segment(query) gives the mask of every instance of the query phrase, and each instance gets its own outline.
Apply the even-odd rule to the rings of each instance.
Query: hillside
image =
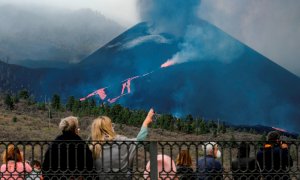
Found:
[[[229,124],[240,125],[256,125],[273,126],[285,129],[292,132],[299,132],[300,125],[298,119],[300,115],[300,79],[296,76],[244,44],[235,39],[216,27],[205,21],[201,20],[196,27],[204,32],[193,42],[196,50],[202,53],[211,52],[208,56],[202,56],[198,53],[193,60],[166,68],[160,68],[160,66],[178,52],[180,47],[185,43],[184,37],[174,37],[169,32],[157,34],[151,31],[153,27],[146,23],[140,23],[124,32],[73,67],[60,70],[29,69],[29,73],[35,74],[30,76],[15,70],[12,76],[4,78],[8,85],[1,89],[14,92],[25,83],[29,89],[39,101],[43,101],[45,96],[50,97],[55,93],[60,94],[64,102],[73,94],[77,99],[84,97],[98,89],[106,87],[106,99],[99,103],[108,101],[120,95],[123,81],[128,78],[153,72],[146,76],[132,80],[130,94],[121,98],[116,102],[131,109],[147,109],[151,107],[162,113],[168,113],[180,117],[190,114],[205,119],[218,119]],[[214,39],[206,38],[205,34],[209,35]],[[6,76],[2,72],[0,76]],[[100,97],[97,101],[101,101]]]
[[[52,111],[52,119],[48,118],[48,110],[40,110],[36,104],[28,103],[28,100],[20,99],[18,103],[16,103],[13,110],[7,110],[2,97],[0,103],[0,139],[4,141],[11,140],[52,140],[60,133],[58,126],[60,119],[71,115],[73,115],[72,112]],[[253,134],[245,132],[229,131],[226,133],[221,133],[216,136],[212,136],[212,133],[198,135],[164,130],[159,128],[150,128],[148,140],[169,141],[184,141],[188,140],[195,141],[207,141],[212,140],[216,141],[229,140],[233,140],[233,135],[235,140],[257,140],[263,136],[259,134]],[[138,133],[140,128],[123,124],[116,124],[115,129],[117,133],[134,138]],[[83,139],[87,139],[89,135],[89,126],[95,117],[89,116],[80,117],[80,134]]]

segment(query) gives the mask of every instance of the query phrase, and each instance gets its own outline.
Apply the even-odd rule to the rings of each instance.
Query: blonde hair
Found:
[[[79,125],[78,122],[78,118],[73,116],[68,116],[70,117],[67,117],[63,119],[62,118],[59,124],[59,129],[65,132],[67,131],[76,132],[77,129]]]
[[[188,166],[188,167],[192,166],[192,162],[190,154],[188,150],[181,150],[176,159],[176,165],[184,166]]]
[[[18,147],[14,147],[16,146],[12,144],[9,144],[6,150],[5,149],[2,155],[3,161],[3,163],[7,163],[10,159],[11,160],[18,162],[22,162],[23,160],[22,154],[21,153]]]
[[[93,156],[95,159],[99,157],[102,151],[102,146],[101,146],[103,142],[94,142],[97,141],[101,141],[112,140],[116,137],[116,133],[114,131],[112,127],[112,123],[110,118],[106,116],[100,116],[94,120],[91,126],[91,140],[94,141],[90,147],[91,151],[93,152]]]

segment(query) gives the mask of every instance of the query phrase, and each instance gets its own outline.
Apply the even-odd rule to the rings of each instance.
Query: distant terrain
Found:
[[[65,110],[55,110],[50,107],[51,105],[43,108],[40,103],[33,102],[29,99],[19,99],[17,104],[16,102],[12,110],[7,109],[3,93],[0,100],[0,139],[5,141],[12,140],[52,140],[61,133],[58,128],[58,124],[62,118],[72,115],[79,115]],[[192,133],[179,132],[175,130],[168,130],[160,128],[159,122],[154,122],[149,131],[149,136],[147,140],[172,141],[184,141],[188,140],[195,141],[212,141],[235,140],[249,140],[251,141],[260,140],[264,137],[263,133],[257,133],[253,128],[251,133],[241,129],[235,129],[232,127],[227,127],[224,133],[220,132],[216,134],[213,132],[209,132],[197,135]],[[128,126],[125,121],[123,124],[116,124],[115,130],[119,134],[134,138],[138,133],[141,126]],[[91,116],[80,116],[80,134],[83,139],[87,139],[89,135],[90,131],[89,127],[93,119],[98,116],[93,115]],[[49,112],[48,107],[51,109],[51,118],[49,118]],[[140,118],[141,122],[142,122],[144,118]]]
[[[79,99],[105,87],[106,98],[100,99],[96,93],[95,98],[102,103],[107,103],[119,96],[125,79],[140,75],[140,78],[133,79],[130,84],[131,91],[124,91],[127,95],[115,100],[120,104],[131,109],[147,109],[151,107],[162,113],[169,113],[178,117],[190,114],[195,117],[200,117],[222,121],[228,124],[253,126],[258,125],[283,128],[291,132],[299,132],[300,124],[298,120],[300,116],[300,78],[270,60],[249,47],[230,36],[218,28],[201,19],[196,26],[199,34],[191,34],[192,43],[196,53],[193,59],[165,68],[160,68],[162,64],[180,52],[184,54],[195,54],[181,48],[186,41],[185,37],[176,37],[168,32],[162,33],[155,33],[151,24],[144,22],[136,25],[121,34],[78,63],[62,69],[54,68],[26,68],[4,62],[0,62],[0,84],[0,89],[4,92],[16,92],[23,88],[30,90],[38,101],[43,101],[45,97],[49,98],[54,94],[59,94],[64,102],[72,95]]]
[[[88,9],[74,10],[40,6],[27,6],[8,4],[6,5],[2,3],[0,7],[0,59],[9,61],[9,63],[20,64],[27,66],[33,65],[31,61],[45,61],[41,63],[34,64],[34,67],[54,67],[55,61],[59,64],[68,63],[74,63],[78,62],[108,42],[124,30],[125,28],[105,16],[99,12]]]

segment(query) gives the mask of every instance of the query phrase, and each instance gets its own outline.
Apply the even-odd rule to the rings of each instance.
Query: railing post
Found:
[[[150,179],[152,180],[156,180],[158,179],[158,175],[157,158],[157,143],[156,141],[152,141],[151,143],[150,141]]]

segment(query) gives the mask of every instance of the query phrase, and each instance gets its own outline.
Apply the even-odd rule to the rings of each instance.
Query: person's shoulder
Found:
[[[222,166],[221,162],[217,159],[215,159],[214,162],[216,165],[221,166]]]
[[[119,141],[123,141],[130,140],[128,137],[121,135],[117,135],[114,140]]]

